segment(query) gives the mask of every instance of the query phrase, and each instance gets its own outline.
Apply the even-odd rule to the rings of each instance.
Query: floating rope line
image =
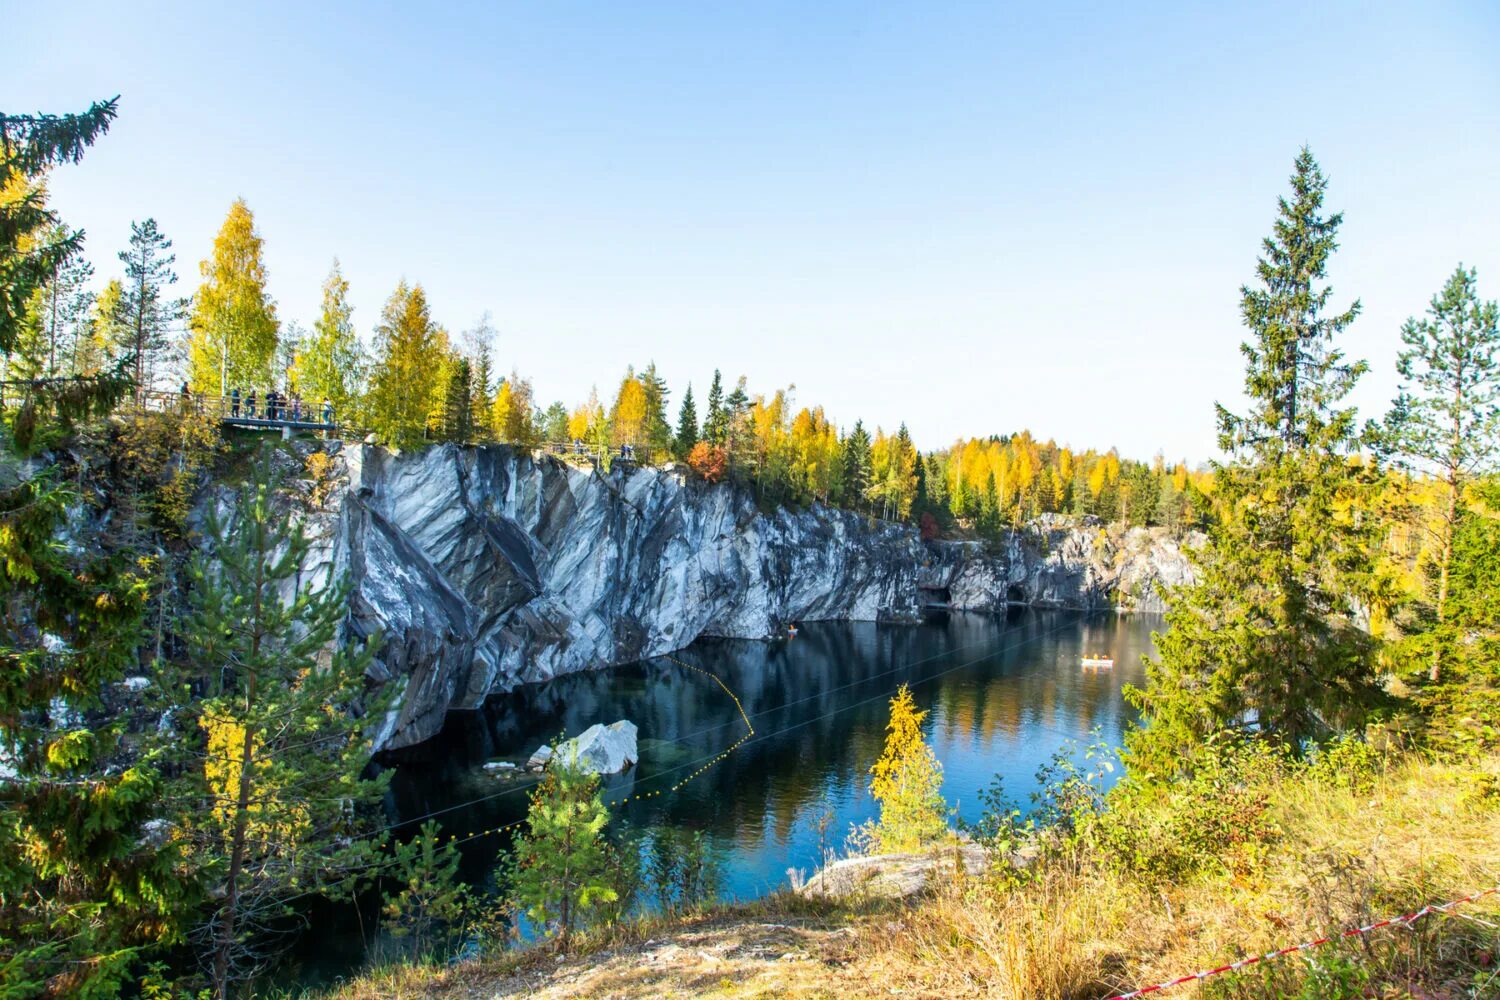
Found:
[[[1447,913],[1462,904],[1474,902],[1489,895],[1500,893],[1500,885],[1443,904],[1430,904],[1412,913],[1393,917],[1302,943],[1183,976],[1164,982],[1139,988],[1130,992],[1113,995],[1108,1000],[1129,1000],[1191,982],[1199,981],[1221,974],[1241,970],[1259,963],[1294,953],[1306,951],[1334,941],[1357,937],[1383,928],[1395,926],[1409,926],[1425,916],[1435,913]]]
[[[664,658],[679,666],[696,672],[710,679],[729,697],[747,730],[739,739],[683,778],[667,788],[638,792],[609,803],[615,807],[622,806],[635,801],[658,798],[664,793],[675,793],[728,757],[755,735],[754,727],[739,698],[714,672],[687,662],[667,654]],[[496,835],[523,826],[527,822],[525,818],[491,828],[462,834],[450,834],[445,843],[457,845],[483,837]]]

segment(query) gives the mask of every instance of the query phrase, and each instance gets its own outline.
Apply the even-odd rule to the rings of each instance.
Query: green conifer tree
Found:
[[[474,396],[472,368],[469,359],[460,356],[455,358],[451,368],[445,395],[444,422],[444,436],[447,440],[463,445],[471,444],[475,436],[475,420],[472,405]]]
[[[844,472],[843,477],[845,501],[851,509],[862,511],[868,509],[867,493],[873,477],[873,466],[871,454],[871,440],[861,421],[857,420],[844,442],[843,450]]]
[[[1436,518],[1429,614],[1419,628],[1416,645],[1428,647],[1430,683],[1439,683],[1445,651],[1463,638],[1451,625],[1448,605],[1453,545],[1469,482],[1493,470],[1500,453],[1500,305],[1478,299],[1476,272],[1459,266],[1430,304],[1426,319],[1409,319],[1402,329],[1403,349],[1396,364],[1403,384],[1382,432],[1383,443],[1407,469],[1439,480],[1443,492]]]
[[[382,915],[392,936],[408,940],[413,953],[420,958],[428,957],[436,936],[449,933],[461,925],[470,912],[472,904],[469,887],[459,879],[460,853],[454,841],[440,838],[440,828],[434,820],[427,820],[413,839],[394,847],[393,870],[388,873],[396,887],[385,894]]]
[[[720,371],[715,369],[707,401],[707,407],[703,427],[703,439],[716,447],[723,448],[727,440],[728,423],[723,403],[722,381]]]
[[[169,252],[173,243],[160,232],[154,219],[149,218],[142,222],[132,222],[129,248],[117,255],[125,267],[119,311],[120,318],[128,330],[128,357],[137,393],[151,390],[156,382],[164,356],[171,346],[171,332],[184,313],[182,300],[167,297],[165,288],[178,280],[174,269],[175,255]]]
[[[1130,694],[1149,722],[1128,739],[1133,763],[1159,773],[1177,770],[1204,739],[1223,727],[1246,726],[1299,754],[1310,742],[1360,725],[1380,697],[1372,638],[1360,626],[1359,608],[1370,606],[1377,593],[1371,550],[1376,519],[1360,516],[1373,475],[1368,464],[1353,460],[1358,441],[1354,409],[1340,406],[1366,366],[1346,361],[1334,341],[1356,318],[1358,303],[1341,312],[1329,312],[1332,290],[1322,284],[1342,216],[1321,214],[1326,182],[1310,152],[1304,148],[1296,160],[1291,197],[1281,198],[1273,235],[1264,242],[1256,286],[1242,289],[1242,316],[1253,337],[1241,347],[1247,360],[1246,389],[1252,409],[1240,417],[1219,406],[1220,446],[1232,459],[1214,467],[1219,515],[1206,546],[1194,554],[1199,580],[1172,593],[1169,630],[1157,637],[1159,661],[1148,664],[1148,687]]]
[[[0,353],[10,359],[27,324],[37,322],[42,312],[37,294],[80,254],[85,234],[63,227],[56,213],[47,206],[44,178],[50,167],[80,161],[85,150],[107,131],[117,113],[117,99],[96,103],[82,114],[52,115],[10,115],[0,112]],[[34,449],[39,429],[63,434],[79,420],[107,413],[129,389],[128,374],[116,367],[84,378],[41,379],[22,386],[11,422],[12,441],[24,451]],[[0,397],[0,405],[13,402]]]
[[[691,383],[686,388],[680,407],[674,446],[675,455],[680,461],[685,459],[699,439],[699,433],[696,409]]]
[[[510,864],[512,893],[515,904],[531,919],[565,946],[571,931],[582,926],[591,910],[618,897],[609,875],[610,855],[603,833],[610,816],[599,795],[599,777],[586,772],[564,752],[549,762],[547,772],[532,794],[525,830],[517,839]]]
[[[182,630],[191,657],[181,682],[205,689],[205,698],[178,712],[179,726],[195,723],[203,742],[189,757],[198,766],[185,769],[177,795],[202,802],[182,819],[197,869],[215,901],[198,935],[216,995],[223,998],[274,955],[276,940],[267,935],[291,898],[311,893],[335,895],[372,861],[375,844],[359,835],[381,795],[385,781],[361,778],[372,751],[368,727],[378,721],[383,706],[367,701],[362,678],[374,645],[336,639],[348,604],[342,581],[310,573],[308,539],[300,517],[282,495],[270,448],[257,456],[250,480],[237,491],[227,518],[213,510],[203,533],[207,543],[190,565],[190,611]]]

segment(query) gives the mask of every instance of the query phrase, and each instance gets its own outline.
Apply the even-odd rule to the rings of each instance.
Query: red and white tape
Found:
[[[1108,1000],[1129,1000],[1190,982],[1200,981],[1216,975],[1240,970],[1256,964],[1290,954],[1309,950],[1337,940],[1359,936],[1385,927],[1410,925],[1428,914],[1446,912],[1462,904],[1474,902],[1488,895],[1500,893],[1500,885],[1443,904],[1430,904],[1415,912],[1390,918],[1304,943],[1283,948],[1210,969],[1186,975],[1164,982],[1139,988],[1131,992],[1114,995]]]

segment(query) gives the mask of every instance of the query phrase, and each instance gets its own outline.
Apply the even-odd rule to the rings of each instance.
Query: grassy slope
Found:
[[[1469,764],[1403,760],[1362,786],[1299,769],[1254,787],[1256,837],[1230,846],[1190,877],[1148,876],[1123,869],[1086,842],[1049,852],[1032,877],[1016,884],[983,877],[956,877],[909,905],[872,901],[829,906],[783,895],[670,924],[656,921],[611,930],[580,943],[565,960],[543,950],[436,969],[400,968],[370,973],[335,994],[341,1000],[393,997],[908,997],[1095,998],[1245,956],[1500,884],[1500,755]],[[1500,976],[1492,976],[1500,943],[1500,898],[1491,897],[1452,916],[1430,916],[1414,929],[1390,929],[1196,986],[1182,986],[1166,996],[1500,998]],[[1171,836],[1164,819],[1175,803],[1167,799],[1129,825],[1129,835],[1145,840]]]

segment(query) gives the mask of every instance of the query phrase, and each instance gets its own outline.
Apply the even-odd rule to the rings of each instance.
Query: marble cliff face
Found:
[[[403,455],[357,445],[335,455],[338,484],[322,512],[311,517],[317,558],[346,573],[351,590],[348,630],[356,637],[382,631],[385,640],[372,679],[400,685],[400,696],[380,735],[382,749],[409,747],[437,734],[449,709],[476,708],[489,694],[570,672],[625,663],[678,649],[702,635],[748,638],[771,636],[792,622],[827,619],[915,621],[926,603],[942,602],[955,609],[987,611],[1010,605],[1162,611],[1157,585],[1183,583],[1192,569],[1180,545],[1157,530],[1106,531],[1096,524],[1038,523],[988,551],[971,543],[922,543],[914,530],[827,507],[760,512],[746,491],[692,481],[675,469],[617,469],[606,476],[500,445],[465,449],[445,445]]]

